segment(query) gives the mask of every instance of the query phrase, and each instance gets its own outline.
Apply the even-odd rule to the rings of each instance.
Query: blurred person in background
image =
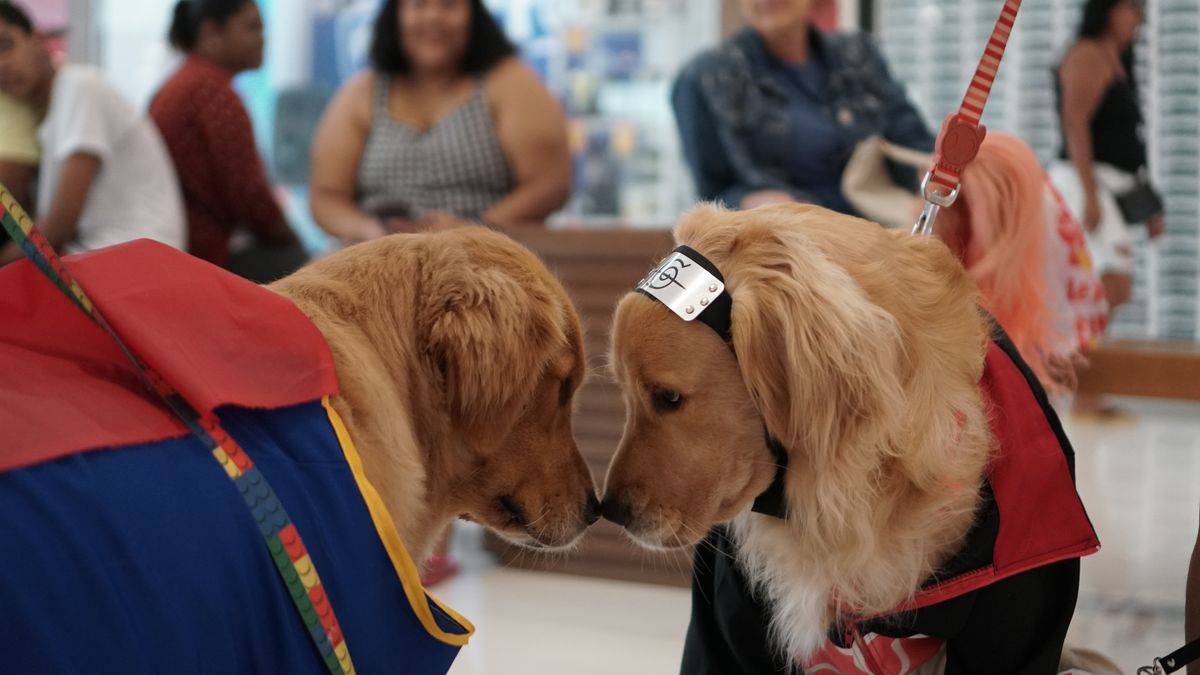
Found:
[[[364,241],[393,232],[452,226],[464,219],[503,228],[540,222],[567,202],[572,182],[565,117],[558,103],[532,70],[518,60],[516,50],[480,0],[387,0],[376,19],[370,52],[371,68],[350,80],[337,94],[325,113],[313,144],[310,199],[313,215],[324,230],[345,241]]]
[[[826,33],[811,25],[811,0],[740,0],[741,9],[750,26],[717,47],[698,56],[683,69],[674,85],[672,100],[684,151],[701,199],[720,201],[732,208],[750,208],[771,203],[798,201],[821,205],[841,212],[858,215],[842,191],[843,173],[858,144],[875,135],[902,147],[931,152],[935,139],[899,83],[892,78],[881,54],[864,33]],[[894,169],[893,179],[915,192],[918,184],[915,172]]]
[[[1143,0],[1089,0],[1085,6],[1078,39],[1067,52],[1056,73],[1064,145],[1060,161],[1052,167],[1052,174],[1070,207],[1084,227],[1106,289],[1109,305],[1114,309],[1129,300],[1132,292],[1132,239],[1128,228],[1132,225],[1146,225],[1153,239],[1165,229],[1161,212],[1142,223],[1127,223],[1117,199],[1137,186],[1138,176],[1147,170],[1147,154],[1140,103],[1133,73],[1133,48],[1144,13]]]
[[[1133,216],[1122,207],[1122,200],[1151,189],[1147,175],[1147,154],[1140,103],[1133,71],[1135,39],[1145,16],[1142,0],[1088,0],[1084,8],[1078,39],[1071,45],[1055,74],[1064,144],[1060,160],[1051,165],[1051,175],[1076,218],[1082,223],[1090,251],[1102,281],[1109,306],[1113,311],[1131,298],[1133,279],[1133,240],[1130,227],[1145,225],[1152,240],[1162,234],[1165,227],[1161,207],[1156,213]],[[1077,396],[1075,413],[1111,418],[1122,416],[1121,410],[1105,404],[1097,395]]]
[[[14,3],[0,0],[0,90],[30,106],[39,121],[37,134],[40,150],[36,222],[51,245],[69,254],[142,238],[151,238],[180,249],[184,244],[184,214],[174,171],[159,134],[150,121],[137,113],[95,67],[75,64],[55,65],[44,36],[35,33],[28,15]],[[22,258],[22,253],[11,241],[0,248],[0,265]]]
[[[177,171],[182,188],[187,218],[188,252],[260,283],[270,282],[292,272],[307,260],[300,242],[286,220],[257,150],[250,116],[231,83],[236,74],[261,67],[264,47],[263,20],[254,0],[178,0],[168,35],[171,44],[186,55],[184,62],[153,97],[149,112],[162,134]],[[251,245],[238,251],[231,250],[231,241],[239,230],[253,238]]]

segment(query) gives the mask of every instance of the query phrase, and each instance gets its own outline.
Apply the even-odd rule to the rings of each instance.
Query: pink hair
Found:
[[[962,177],[962,195],[954,207],[943,213],[938,229],[948,244],[960,258],[981,292],[981,302],[1005,330],[1041,382],[1050,385],[1046,361],[1054,349],[1055,337],[1046,277],[1045,248],[1051,224],[1047,222],[1045,203],[1046,175],[1033,151],[1022,141],[1008,134],[990,133],[976,159],[967,166]]]

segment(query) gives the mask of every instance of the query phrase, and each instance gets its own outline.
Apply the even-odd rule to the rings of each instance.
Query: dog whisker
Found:
[[[538,523],[549,515],[549,511],[544,505],[540,516],[533,520],[527,523],[527,527],[531,527]]]

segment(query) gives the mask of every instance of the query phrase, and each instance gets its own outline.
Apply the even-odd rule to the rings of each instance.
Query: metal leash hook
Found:
[[[922,195],[925,200],[925,205],[912,231],[912,235],[923,236],[931,236],[934,231],[934,226],[941,209],[948,208],[954,204],[960,194],[960,188],[956,186],[949,195],[942,195],[929,187],[933,173],[928,172],[922,182],[921,189]]]

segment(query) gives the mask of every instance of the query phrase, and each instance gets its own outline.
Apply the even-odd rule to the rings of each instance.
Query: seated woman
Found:
[[[960,258],[981,291],[981,303],[996,318],[1048,392],[1065,393],[1075,388],[1075,366],[1101,335],[1108,319],[1103,286],[1093,269],[1081,225],[1073,217],[1030,148],[1014,136],[993,132],[985,140],[976,159],[966,167],[961,179],[962,193],[953,207],[942,211],[935,225],[936,233]]]
[[[726,206],[747,208],[783,201],[804,201],[857,215],[841,190],[843,172],[857,144],[871,136],[881,136],[899,146],[930,151],[935,139],[899,84],[891,77],[881,55],[865,35],[824,33],[810,24],[811,0],[781,0],[769,3],[741,0],[742,11],[750,26],[713,50],[703,53],[685,67],[676,81],[672,99],[684,151],[701,199],[725,202]],[[894,178],[916,190],[916,174],[895,172]]]
[[[310,202],[315,219],[328,233],[347,241],[364,241],[390,233],[452,224],[463,218],[501,227],[538,223],[565,204],[570,192],[571,172],[565,118],[557,102],[532,71],[516,58],[515,49],[480,0],[387,0],[376,21],[370,53],[372,67],[349,81],[333,99],[318,129],[312,152],[313,168]]]
[[[178,0],[169,34],[170,43],[187,55],[185,62],[155,94],[149,113],[161,131],[182,183],[188,226],[188,252],[263,284],[285,276],[305,262],[305,254],[278,203],[257,149],[248,112],[232,86],[233,76],[262,65],[264,43],[262,18],[254,0]],[[238,230],[250,233],[256,240],[248,250],[233,253],[230,240]]]

